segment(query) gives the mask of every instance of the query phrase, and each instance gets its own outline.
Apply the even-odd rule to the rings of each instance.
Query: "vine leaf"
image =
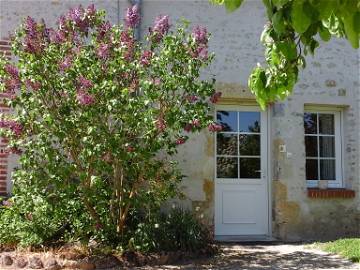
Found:
[[[304,1],[302,0],[296,0],[298,1],[293,1],[291,9],[291,18],[293,26],[296,32],[300,33],[300,34],[304,33],[308,29],[311,24],[311,20],[305,13],[303,8],[304,6]]]
[[[241,6],[241,5],[243,1],[244,0],[226,0],[224,1],[226,9],[228,12],[232,12]]]

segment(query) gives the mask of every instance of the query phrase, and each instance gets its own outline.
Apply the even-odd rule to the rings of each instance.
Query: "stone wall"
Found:
[[[360,85],[360,55],[346,41],[334,38],[328,43],[324,44],[318,49],[315,57],[307,57],[307,70],[300,72],[300,78],[293,95],[283,102],[279,102],[268,108],[270,116],[271,168],[270,178],[272,194],[272,226],[273,236],[285,240],[334,238],[342,235],[360,235],[360,210],[359,143],[360,131],[359,127]],[[257,62],[264,62],[263,49],[259,40],[265,21],[265,12],[260,1],[245,1],[241,9],[231,14],[226,14],[224,8],[210,5],[208,1],[144,0],[142,4],[142,22],[140,34],[143,38],[158,14],[169,14],[173,25],[182,17],[191,21],[192,25],[205,25],[211,34],[210,48],[216,55],[216,59],[210,68],[204,72],[203,77],[216,75],[218,90],[223,92],[226,102],[237,104],[254,104],[254,98],[246,88],[248,75]],[[308,197],[305,179],[305,155],[303,121],[304,108],[305,104],[318,104],[341,107],[344,115],[343,128],[344,182],[346,188],[355,190],[356,194],[355,198],[341,199],[316,199]],[[181,147],[178,157],[183,174],[187,175],[182,185],[183,190],[187,196],[187,200],[179,202],[185,206],[194,209],[199,216],[212,226],[214,211],[214,144],[213,135],[206,132],[192,136],[189,143]],[[4,37],[20,22],[22,17],[29,15],[38,19],[42,18],[53,23],[58,16],[70,7],[80,3],[87,5],[92,1],[4,1],[0,1],[0,37]],[[103,1],[95,2],[97,7],[106,9],[110,21],[114,23],[122,20],[127,1]],[[286,145],[287,153],[279,152],[279,145]],[[15,167],[16,162],[11,160],[10,165]]]

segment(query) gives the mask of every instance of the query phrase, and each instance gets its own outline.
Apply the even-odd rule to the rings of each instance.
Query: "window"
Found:
[[[307,185],[310,187],[318,187],[318,180],[328,180],[328,187],[342,187],[342,172],[341,137],[340,112],[318,111],[306,111],[304,115],[305,145],[306,161],[306,175]]]
[[[261,113],[257,111],[230,111],[220,110],[216,112],[217,122],[222,125],[222,131],[216,134],[216,178],[233,179],[260,179],[261,177],[260,171],[261,167],[261,135],[260,130],[261,120],[260,122]]]

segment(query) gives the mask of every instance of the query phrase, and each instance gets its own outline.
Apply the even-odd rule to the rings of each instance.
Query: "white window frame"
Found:
[[[214,155],[215,153],[214,168],[215,178],[223,182],[224,183],[235,180],[239,180],[243,183],[249,181],[249,183],[253,183],[257,181],[263,181],[263,179],[266,174],[266,153],[267,145],[266,147],[267,140],[266,136],[267,128],[267,119],[263,111],[261,111],[259,107],[255,106],[249,106],[217,105],[214,114],[214,120],[217,121],[217,111],[233,111],[237,113],[244,112],[260,112],[260,126],[261,130],[259,133],[255,133],[227,131],[214,132]],[[260,135],[260,156],[248,156],[239,154],[239,147],[237,147],[237,155],[217,155],[217,134],[220,133],[231,134],[235,134],[238,136],[242,134]],[[232,157],[238,159],[238,178],[223,178],[217,177],[217,157]],[[240,157],[247,158],[247,157],[260,159],[260,178],[240,178]],[[239,125],[240,118],[238,117],[237,125]]]
[[[343,155],[342,151],[343,147],[343,141],[342,110],[341,108],[324,108],[320,107],[316,108],[310,107],[306,107],[303,113],[330,114],[334,114],[334,125],[335,131],[334,135],[335,139],[335,168],[336,180],[328,180],[328,188],[343,188]],[[310,188],[319,187],[319,180],[307,180],[306,178],[307,187]],[[319,121],[317,121],[317,134],[319,137]],[[304,147],[305,145],[305,136],[311,134],[306,134],[304,129]],[[320,167],[318,164],[318,174],[320,177]],[[307,158],[305,150],[305,163]],[[321,160],[321,158],[317,157],[316,160]],[[306,177],[306,166],[305,168],[305,179]]]

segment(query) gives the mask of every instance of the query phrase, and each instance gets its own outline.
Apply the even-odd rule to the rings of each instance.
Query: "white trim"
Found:
[[[317,141],[318,145],[318,157],[307,157],[305,152],[305,159],[313,159],[318,160],[318,177],[320,177],[320,160],[335,160],[335,180],[329,180],[328,185],[329,188],[338,188],[343,187],[343,177],[344,173],[343,168],[343,146],[342,117],[342,109],[335,107],[336,108],[323,107],[315,108],[310,106],[306,106],[303,113],[313,113],[317,114],[317,134],[306,134],[304,131],[304,136],[314,136],[319,137],[326,136],[335,137],[335,158],[328,157],[330,158],[319,157],[320,145],[319,147],[320,140]],[[318,115],[320,114],[330,114],[334,115],[334,134],[328,134],[330,135],[323,134],[319,134],[319,122]],[[318,187],[319,180],[306,180],[307,187]],[[306,145],[305,148],[306,151]]]
[[[217,112],[220,111],[249,112],[260,112],[261,133],[239,132],[220,132],[223,133],[231,133],[239,135],[246,134],[261,135],[260,144],[260,156],[241,156],[239,153],[239,146],[237,151],[238,155],[229,157],[240,158],[244,157],[255,158],[260,158],[261,160],[260,169],[263,170],[260,175],[260,178],[256,179],[250,179],[240,178],[240,166],[238,163],[238,178],[234,179],[228,178],[217,178],[217,157],[225,157],[229,155],[217,155],[217,141],[216,132],[214,135],[214,161],[215,165],[214,168],[215,190],[216,194],[217,183],[220,179],[222,185],[232,185],[237,181],[241,180],[241,183],[245,184],[260,185],[265,184],[267,199],[267,206],[265,210],[267,218],[266,226],[267,230],[266,235],[259,240],[272,237],[272,207],[270,175],[271,161],[271,154],[269,150],[271,145],[270,140],[269,124],[270,122],[270,115],[268,110],[262,111],[258,106],[250,105],[217,105],[214,111],[214,119],[217,120]],[[216,195],[215,197],[214,225],[217,218],[216,213]],[[215,238],[224,236],[216,234],[216,224],[215,227]],[[237,125],[239,125],[239,117],[238,119]],[[247,235],[253,239],[252,235]]]

